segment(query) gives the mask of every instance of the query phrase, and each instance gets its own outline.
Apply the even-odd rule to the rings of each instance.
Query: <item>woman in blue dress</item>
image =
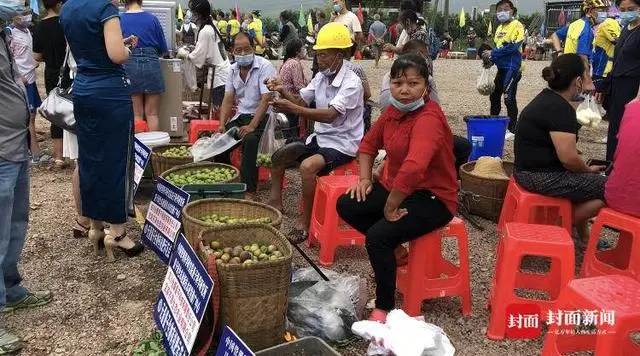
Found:
[[[82,214],[92,219],[89,234],[95,253],[103,240],[108,260],[114,260],[113,247],[119,248],[129,256],[136,256],[142,252],[143,246],[126,237],[125,224],[128,215],[127,200],[132,180],[127,161],[131,151],[133,113],[129,81],[122,66],[130,56],[129,46],[135,46],[135,36],[123,40],[118,11],[112,0],[69,0],[64,4],[60,17],[66,38],[77,64],[77,74],[74,79],[73,90],[74,113],[76,118],[79,153],[79,170]],[[104,223],[111,225],[105,236]]]

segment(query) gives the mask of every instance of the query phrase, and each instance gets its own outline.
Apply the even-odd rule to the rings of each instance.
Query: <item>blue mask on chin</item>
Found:
[[[0,0],[0,20],[8,21],[21,14],[24,9],[24,5],[21,1],[9,0]]]
[[[413,102],[405,104],[399,101],[392,96],[390,96],[389,101],[390,104],[403,113],[413,112],[419,109],[425,105],[424,98],[425,93],[426,95],[426,88],[425,91],[421,97]]]

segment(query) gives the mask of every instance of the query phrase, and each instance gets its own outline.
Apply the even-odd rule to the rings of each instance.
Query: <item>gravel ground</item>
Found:
[[[51,289],[57,298],[51,305],[36,310],[17,312],[6,317],[6,325],[25,338],[27,345],[23,355],[122,355],[128,353],[136,343],[150,335],[155,326],[151,316],[152,307],[166,270],[152,253],[146,252],[140,258],[129,259],[121,254],[115,263],[106,263],[104,257],[94,258],[88,241],[73,239],[71,233],[74,212],[71,194],[71,170],[54,170],[49,167],[39,167],[31,169],[31,215],[28,236],[21,265],[26,286]],[[496,241],[495,223],[478,219],[485,230],[479,231],[469,225],[473,315],[468,318],[462,318],[458,301],[452,298],[425,302],[423,308],[426,320],[443,328],[457,347],[458,355],[537,355],[541,347],[542,340],[493,342],[484,337],[489,314],[484,309],[494,263],[493,253]],[[444,110],[455,133],[465,135],[463,116],[488,113],[488,98],[478,95],[475,88],[476,79],[480,71],[480,62],[455,60],[437,60],[435,64],[436,78]],[[373,293],[370,267],[365,250],[359,247],[338,249],[333,270],[359,275],[368,279],[371,298]],[[520,84],[518,99],[521,109],[545,86],[539,74],[547,62],[528,62],[526,72]],[[591,141],[606,136],[606,124],[595,130],[582,130],[579,146],[585,156],[598,158],[604,156],[604,147]],[[284,231],[288,231],[295,219],[300,183],[296,172],[289,172],[290,186],[286,193]],[[374,69],[372,60],[360,62],[370,78],[374,102],[378,99],[381,75],[390,68],[391,62],[382,60],[380,69]],[[51,149],[47,122],[38,118],[37,125],[42,146]],[[360,342],[339,351],[346,355],[364,355],[367,344]],[[150,189],[141,189],[137,202],[144,212],[150,197]],[[131,221],[128,233],[138,237],[140,229]],[[509,142],[505,148],[505,158],[512,158],[512,146]],[[317,260],[318,249],[313,247],[307,252]],[[260,190],[259,199],[265,200],[267,186]],[[299,255],[294,262],[303,267],[305,263]]]

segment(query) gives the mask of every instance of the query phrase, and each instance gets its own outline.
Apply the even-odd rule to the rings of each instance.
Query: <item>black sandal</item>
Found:
[[[83,225],[79,222],[77,218],[76,217],[75,224],[72,229],[73,231],[73,237],[76,238],[87,238],[91,226],[87,226]]]
[[[296,245],[301,243],[307,240],[308,238],[308,232],[301,229],[294,229],[289,232],[288,238],[291,243]]]

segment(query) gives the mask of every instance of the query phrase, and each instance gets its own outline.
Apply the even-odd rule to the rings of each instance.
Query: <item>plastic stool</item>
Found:
[[[397,288],[404,297],[402,309],[410,316],[416,316],[421,315],[421,307],[424,300],[429,299],[453,296],[460,296],[463,316],[471,315],[472,305],[469,276],[468,241],[468,235],[463,221],[455,217],[445,228],[430,233],[410,242],[408,264],[397,269]],[[458,240],[459,262],[459,267],[445,259],[442,255],[442,241],[444,237],[454,237]],[[447,274],[443,279],[441,274]]]
[[[143,120],[134,120],[134,132],[137,133],[145,132],[149,132],[149,128],[147,122]]]
[[[563,287],[573,279],[575,266],[574,245],[571,237],[563,228],[549,225],[537,225],[518,223],[507,223],[504,229],[503,235],[498,244],[495,273],[492,282],[490,297],[491,309],[487,334],[488,339],[501,340],[505,335],[506,321],[505,314],[508,306],[512,304],[535,304],[540,307],[542,320],[546,320],[547,312],[553,305]],[[520,270],[520,265],[523,257],[528,255],[550,257],[551,261],[550,271],[546,274],[528,273]],[[540,290],[548,292],[550,300],[531,299],[519,297],[514,294],[515,288]]]
[[[312,210],[309,233],[307,246],[313,246],[316,242],[320,242],[320,248],[319,261],[321,265],[328,266],[334,263],[335,251],[337,247],[342,246],[358,245],[364,246],[365,240],[365,236],[345,223],[338,215],[336,208],[336,204],[339,198],[352,186],[358,183],[359,176],[325,176],[317,178],[317,182]]]
[[[564,227],[571,236],[572,230],[572,206],[570,200],[554,198],[528,192],[518,185],[512,176],[509,182],[497,229],[499,233],[507,222],[514,222],[549,225],[558,225]],[[560,219],[560,224],[557,223]]]
[[[350,162],[343,165],[337,167],[328,174],[330,175],[345,176],[354,175],[358,175],[359,173],[359,166],[358,162],[355,159]]]
[[[604,208],[599,213],[592,227],[588,246],[585,254],[580,276],[583,277],[589,277],[615,274],[626,275],[640,281],[640,242],[640,219],[635,217],[618,212],[608,208]],[[602,251],[597,251],[597,244],[603,228],[606,226],[619,231],[619,235],[618,242],[615,248]]]
[[[192,144],[196,142],[202,133],[208,133],[206,132],[214,133],[218,130],[220,126],[220,122],[216,120],[190,120],[189,144],[190,143]]]
[[[566,332],[574,329],[564,324],[560,326],[552,322],[546,336],[542,352],[542,356],[552,356],[584,351],[594,351],[596,356],[640,355],[640,345],[635,344],[630,338],[630,333],[640,329],[640,283],[629,276],[612,275],[589,278],[577,279],[572,281],[563,289],[554,308],[561,311],[595,311],[597,332],[573,335]]]

